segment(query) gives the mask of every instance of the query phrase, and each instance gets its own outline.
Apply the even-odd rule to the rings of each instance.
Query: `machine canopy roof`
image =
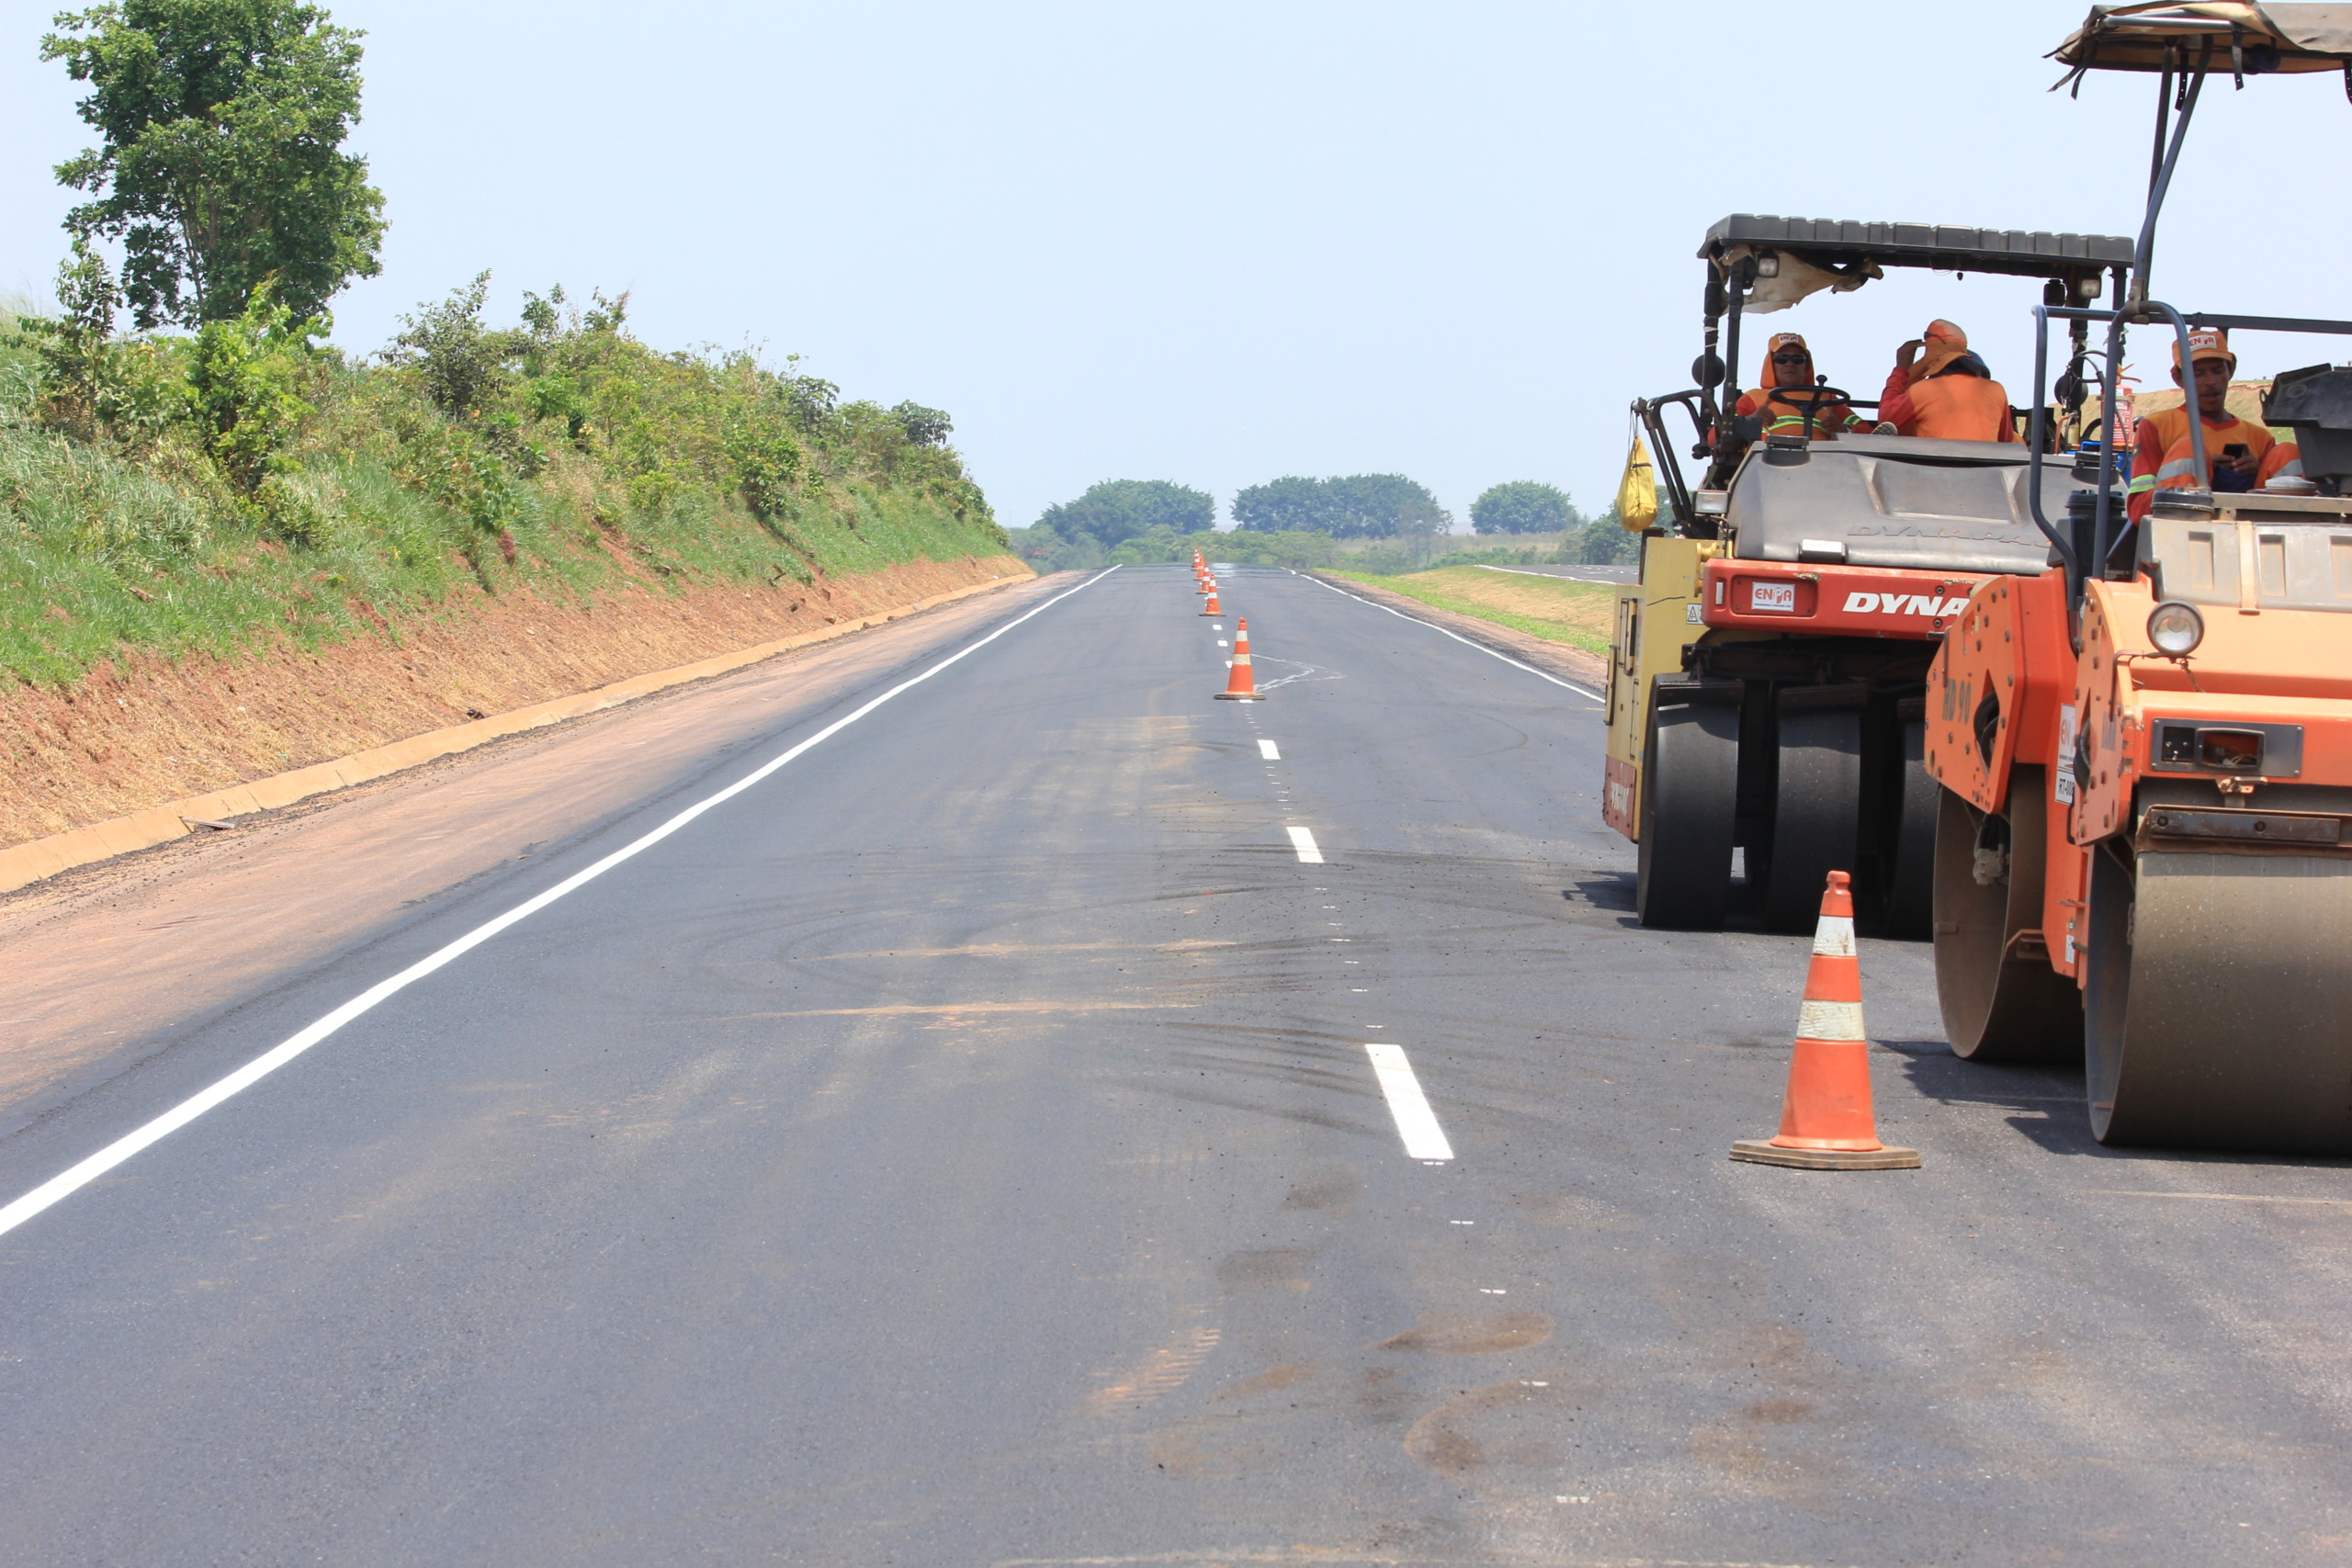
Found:
[[[2168,64],[2194,63],[2210,46],[2209,69],[2250,74],[2335,71],[2352,63],[2352,4],[2256,3],[2252,0],[2193,0],[2189,3],[2150,3],[2094,6],[2086,21],[2049,56],[2073,68],[2068,81],[2087,70],[2160,72]]]
[[[1741,254],[1764,252],[1792,253],[1814,266],[1843,272],[1871,264],[2064,278],[2131,264],[2134,251],[2130,238],[1897,222],[1863,222],[1736,214],[1715,222],[1708,231],[1699,256],[1725,263]]]
[[[1744,300],[1747,312],[1759,314],[1782,310],[1825,288],[1847,293],[1883,275],[1884,265],[2002,274],[2072,281],[2132,264],[2133,242],[2118,237],[1904,223],[1843,221],[1735,214],[1712,225],[1698,254],[1724,275],[1745,256],[1773,257],[1769,276],[1759,276]]]

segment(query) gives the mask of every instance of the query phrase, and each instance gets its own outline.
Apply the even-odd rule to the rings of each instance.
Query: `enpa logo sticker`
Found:
[[[1848,614],[1906,615],[1926,617],[1950,617],[1963,612],[1968,602],[1965,597],[1945,598],[1934,595],[1910,595],[1854,591],[1849,594],[1843,608]]]

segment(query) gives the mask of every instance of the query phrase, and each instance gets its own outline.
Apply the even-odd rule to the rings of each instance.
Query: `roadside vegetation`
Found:
[[[59,167],[60,179],[93,196],[73,213],[55,306],[0,306],[0,670],[24,682],[57,686],[125,655],[232,654],[286,638],[305,646],[379,630],[522,588],[576,600],[623,585],[676,591],[707,581],[768,582],[1003,551],[1007,544],[933,409],[843,400],[833,383],[749,355],[660,352],[629,333],[627,297],[527,295],[519,322],[495,327],[484,318],[488,273],[414,313],[380,353],[354,355],[330,344],[325,301],[351,277],[374,272],[382,199],[339,145],[358,105],[358,37],[290,0],[138,0],[62,17],[42,51],[92,87],[81,108],[103,143]]]
[[[1603,657],[1608,653],[1616,590],[1611,585],[1493,570],[1482,566],[1455,564],[1399,576],[1342,570],[1333,575],[1394,592],[1435,607],[1482,619]]]
[[[1003,536],[946,439],[948,420],[935,410],[842,401],[830,382],[759,365],[748,355],[661,354],[627,332],[624,299],[570,309],[560,289],[529,302],[521,327],[494,332],[481,321],[481,280],[417,316],[385,355],[356,361],[322,345],[263,293],[241,316],[185,335],[116,336],[65,320],[32,318],[0,334],[0,668],[21,680],[57,685],[122,652],[231,654],[286,637],[311,647],[522,587],[574,600],[624,584],[681,590],[701,581],[776,581],[1003,551]]]

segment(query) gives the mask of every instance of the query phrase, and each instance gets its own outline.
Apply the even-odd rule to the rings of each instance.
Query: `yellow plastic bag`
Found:
[[[1635,434],[1616,498],[1616,513],[1621,525],[1630,533],[1639,533],[1654,525],[1658,511],[1653,463],[1640,434]]]

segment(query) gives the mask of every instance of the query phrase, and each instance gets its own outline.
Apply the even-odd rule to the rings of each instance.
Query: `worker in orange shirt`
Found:
[[[2018,442],[2006,388],[1990,378],[1988,367],[1969,348],[1965,333],[1955,324],[1939,318],[1929,324],[1922,339],[1906,342],[1898,349],[1896,363],[1883,390],[1879,409],[1882,425],[1892,424],[1899,434],[1961,440]]]
[[[1803,434],[1806,431],[1809,413],[1811,432],[1817,437],[1831,437],[1860,428],[1862,421],[1844,400],[1817,402],[1813,398],[1790,398],[1787,390],[1815,387],[1815,372],[1808,347],[1801,335],[1786,332],[1770,337],[1762,373],[1763,386],[1743,394],[1733,412],[1740,417],[1762,417],[1764,435]]]
[[[2267,427],[2230,414],[2225,401],[2236,362],[2222,329],[2201,328],[2188,332],[2189,376],[2184,380],[2176,339],[2172,377],[2184,389],[2184,405],[2141,417],[2136,423],[2136,450],[2126,511],[2132,519],[2145,517],[2158,488],[2204,489],[2242,494],[2282,469],[2286,463],[2270,461],[2277,443]],[[2197,410],[2211,471],[2210,477],[2196,470],[2188,424],[2190,405]]]

